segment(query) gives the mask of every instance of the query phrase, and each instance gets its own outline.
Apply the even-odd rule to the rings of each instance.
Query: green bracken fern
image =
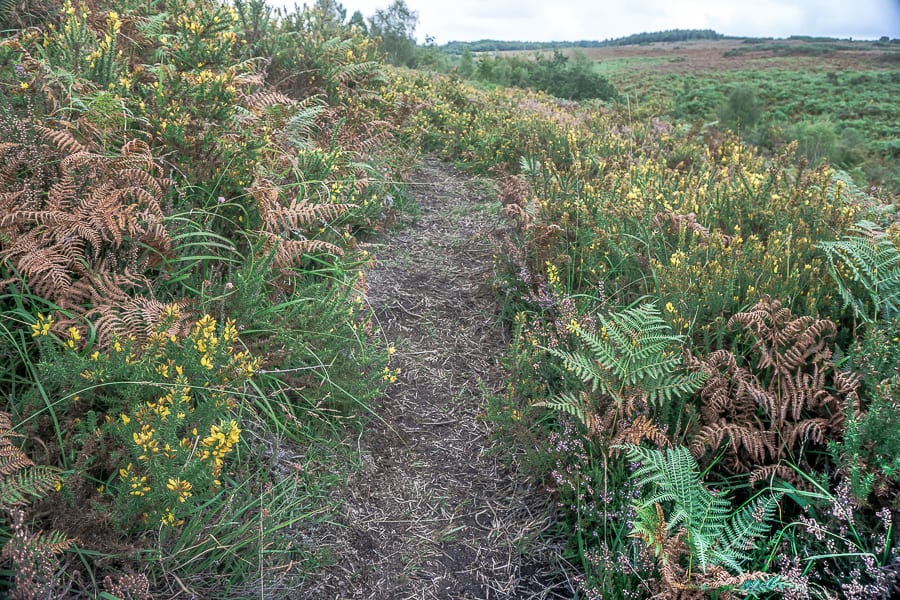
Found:
[[[705,375],[698,372],[688,372],[684,369],[681,351],[684,341],[682,336],[674,335],[654,304],[644,304],[597,318],[601,326],[599,335],[578,328],[578,336],[584,343],[585,351],[571,352],[549,349],[550,353],[563,360],[565,367],[579,377],[592,391],[612,401],[618,409],[639,400],[658,407],[697,390],[703,382]],[[551,400],[540,404],[575,416],[588,425],[591,413],[581,398],[571,393],[561,393]]]
[[[900,251],[895,243],[874,222],[860,221],[854,228],[855,233],[837,241],[819,243],[817,247],[824,252],[828,260],[828,267],[846,307],[850,306],[857,317],[869,323],[879,319],[890,319],[900,314]]]
[[[59,479],[59,471],[53,467],[42,465],[36,465],[12,442],[12,438],[21,436],[12,432],[12,427],[9,413],[0,412],[0,508],[7,509],[26,504],[29,500],[43,496],[55,487]]]
[[[779,496],[764,495],[735,511],[725,493],[714,493],[703,484],[697,463],[686,447],[676,447],[662,451],[634,445],[626,445],[629,461],[642,465],[632,474],[632,479],[647,491],[643,500],[638,503],[632,535],[641,539],[654,549],[664,575],[675,573],[683,585],[694,585],[698,589],[717,589],[727,583],[737,592],[749,585],[757,592],[762,587],[770,590],[783,588],[787,583],[780,578],[762,573],[744,574],[743,565],[759,540],[768,534]],[[695,564],[700,572],[693,573]]]

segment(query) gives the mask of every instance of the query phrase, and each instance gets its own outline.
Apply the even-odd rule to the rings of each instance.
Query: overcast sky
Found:
[[[810,35],[873,40],[884,35],[900,38],[900,0],[450,0],[406,0],[407,5],[419,15],[417,35],[422,42],[425,35],[433,36],[439,45],[453,40],[468,41],[488,38],[493,39],[534,41],[573,40],[599,40],[668,29],[713,29],[725,35],[779,37]],[[378,8],[386,8],[393,0],[341,0],[349,16],[357,9],[369,18]],[[294,6],[295,0],[269,0],[269,4]]]

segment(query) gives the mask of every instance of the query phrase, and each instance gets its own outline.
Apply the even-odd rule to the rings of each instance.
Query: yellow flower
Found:
[[[183,504],[187,498],[191,496],[192,484],[179,478],[174,479],[170,478],[167,483],[167,489],[178,494],[178,501]]]
[[[21,90],[27,90],[29,87],[29,83],[22,81],[19,86]]]
[[[164,512],[160,520],[160,524],[168,526],[179,526],[184,523],[183,519],[176,520],[175,517],[170,508],[167,507]]]
[[[32,336],[35,337],[48,335],[53,324],[54,320],[52,316],[45,317],[42,313],[38,313],[37,319],[35,323],[30,326],[33,332]]]
[[[66,342],[67,347],[74,349],[77,341],[81,340],[81,335],[77,328],[73,326],[67,329],[68,334],[68,338]]]
[[[158,441],[154,439],[154,429],[148,424],[144,424],[139,432],[134,432],[132,437],[135,444],[143,450],[146,454],[139,457],[143,460],[147,459],[146,453],[156,454],[158,451]]]

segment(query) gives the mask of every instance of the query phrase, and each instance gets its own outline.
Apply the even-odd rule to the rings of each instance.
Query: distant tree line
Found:
[[[451,41],[439,48],[449,54],[461,55],[467,48],[472,53],[487,52],[514,51],[528,51],[551,50],[563,48],[595,48],[599,47],[643,44],[659,42],[674,42],[694,40],[723,39],[724,35],[708,29],[675,29],[663,31],[640,33],[618,38],[601,41],[592,40],[570,41],[540,42],[485,40],[470,42]]]

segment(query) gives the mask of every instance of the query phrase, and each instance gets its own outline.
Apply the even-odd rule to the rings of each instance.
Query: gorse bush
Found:
[[[325,464],[338,464],[339,441],[366,406],[397,374],[364,301],[364,269],[372,257],[357,249],[356,236],[380,229],[405,202],[399,181],[416,149],[398,150],[393,133],[401,112],[383,96],[384,73],[376,44],[321,6],[289,12],[272,10],[261,2],[167,1],[153,4],[61,1],[35,4],[27,14],[0,14],[15,27],[0,42],[0,264],[3,373],[0,384],[15,427],[42,449],[48,469],[62,469],[67,477],[8,533],[22,540],[55,529],[78,540],[73,547],[89,576],[82,578],[50,561],[55,589],[88,596],[119,591],[141,597],[176,584],[198,596],[241,597],[259,581],[290,583],[314,553],[283,533],[327,512],[327,489],[340,475],[283,476],[262,449],[300,441]],[[47,595],[37,583],[4,581],[3,593]],[[131,581],[126,572],[146,573],[146,579]]]
[[[578,566],[578,590],[585,597],[631,598],[689,591],[731,597],[780,590],[788,597],[823,588],[852,598],[856,583],[884,598],[888,578],[878,570],[891,561],[890,539],[879,546],[877,560],[835,557],[814,523],[835,528],[849,555],[861,548],[868,532],[883,532],[882,518],[857,506],[844,520],[828,520],[823,498],[836,498],[845,480],[883,507],[894,495],[891,435],[874,430],[876,420],[892,421],[884,381],[893,369],[887,354],[863,351],[844,361],[855,334],[853,312],[879,316],[889,303],[890,237],[855,233],[855,223],[870,216],[871,199],[824,163],[812,167],[796,158],[798,144],[789,144],[773,155],[761,154],[730,135],[641,116],[643,107],[578,106],[525,90],[480,90],[452,78],[403,73],[395,82],[396,97],[425,108],[406,119],[402,135],[453,157],[476,172],[492,170],[505,176],[499,199],[515,230],[498,255],[495,287],[513,331],[507,388],[493,403],[494,417],[518,448],[533,448],[523,460],[552,483],[571,562]],[[632,505],[620,499],[635,493],[631,474],[641,467],[609,445],[628,441],[641,444],[648,457],[673,444],[687,457],[672,480],[707,498]],[[754,500],[753,485],[774,487],[787,493],[778,513],[782,528],[771,545],[765,541],[776,507],[769,495]],[[753,96],[740,92],[726,117],[753,122]],[[728,551],[738,564],[710,560],[715,544],[738,539],[739,522],[747,536]],[[677,395],[651,397],[650,390],[673,377],[682,384]],[[725,527],[734,514],[735,537],[703,534],[703,526]],[[695,91],[707,116],[725,99]],[[705,467],[703,487],[687,449],[691,444]],[[847,368],[863,369],[867,356],[877,381],[868,382]],[[682,528],[683,511],[697,509],[696,529]],[[777,540],[785,541],[783,562],[774,560]],[[704,507],[717,512],[715,521],[703,521]],[[721,501],[729,492],[739,508]],[[660,308],[637,313],[634,306]],[[845,528],[855,518],[855,534]],[[750,484],[738,478],[753,473]]]
[[[75,471],[68,484],[72,489],[63,493],[72,502],[87,503],[82,494],[100,488],[99,503],[111,495],[119,527],[154,529],[179,523],[218,490],[225,463],[240,441],[239,406],[245,403],[247,384],[260,363],[242,347],[233,321],[221,327],[208,314],[193,323],[187,333],[181,331],[178,305],[164,306],[160,323],[141,345],[132,339],[114,339],[108,352],[81,344],[84,339],[77,327],[69,327],[62,339],[47,333],[52,317],[39,316],[33,327],[42,354],[39,366],[44,382],[42,393],[63,400],[45,411],[37,398],[24,398],[17,419],[42,431],[49,427],[49,419],[75,422],[73,440],[58,449],[62,455],[56,461]]]

